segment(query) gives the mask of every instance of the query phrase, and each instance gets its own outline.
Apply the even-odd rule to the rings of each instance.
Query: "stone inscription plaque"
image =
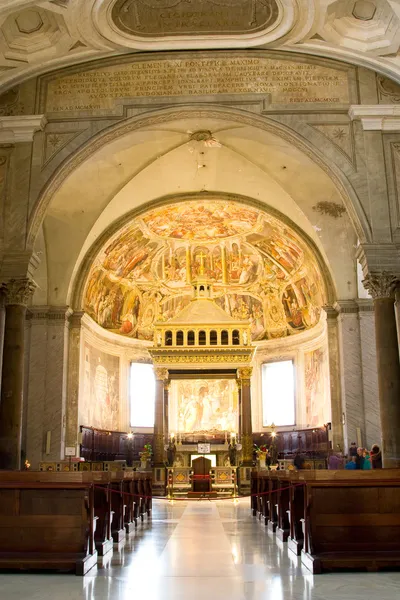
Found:
[[[271,27],[277,20],[279,16],[279,10],[276,0],[127,0],[117,0],[112,10],[112,18],[115,25],[124,32],[136,36],[158,36],[187,34],[191,35],[206,34],[217,35],[223,33],[227,34],[248,33],[254,32]]]
[[[145,97],[182,96],[200,96],[226,94],[270,94],[272,103],[290,104],[295,103],[350,103],[347,72],[317,65],[257,57],[230,58],[215,58],[171,59],[142,61],[118,66],[110,66],[66,76],[48,83],[45,110],[51,112],[85,110],[95,111],[114,108],[116,103],[124,99]]]

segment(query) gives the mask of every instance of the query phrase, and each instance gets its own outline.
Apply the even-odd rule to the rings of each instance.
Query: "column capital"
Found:
[[[161,381],[168,381],[169,377],[169,373],[168,369],[159,367],[156,367],[154,370],[156,380]]]
[[[400,282],[399,277],[393,273],[383,271],[378,273],[377,272],[369,274],[362,282],[365,287],[371,295],[374,300],[385,298],[394,298],[396,289]]]
[[[348,113],[351,120],[359,120],[364,131],[400,131],[400,106],[391,104],[389,105],[351,105]]]
[[[13,305],[18,305],[27,306],[31,297],[32,297],[37,286],[35,282],[29,278],[22,278],[20,279],[10,279],[2,288],[4,292],[6,306]]]
[[[45,127],[47,123],[47,118],[43,115],[6,116],[0,117],[0,143],[12,144],[20,142],[32,142],[34,134],[38,131],[42,131]]]
[[[237,369],[237,378],[243,382],[246,380],[250,380],[252,375],[253,368],[251,367],[243,367],[245,368],[241,368]]]

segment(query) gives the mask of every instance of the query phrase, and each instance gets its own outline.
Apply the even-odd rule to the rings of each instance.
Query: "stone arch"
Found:
[[[190,118],[194,116],[198,118],[215,118],[232,121],[261,129],[288,142],[308,157],[327,174],[334,184],[346,208],[358,237],[361,242],[371,241],[372,237],[370,225],[357,194],[346,175],[335,165],[331,163],[314,147],[302,136],[286,125],[273,120],[267,117],[253,114],[241,109],[222,107],[214,105],[193,104],[188,106],[173,107],[162,109],[130,118],[111,126],[95,135],[87,142],[76,153],[65,160],[43,188],[34,206],[29,220],[27,238],[27,249],[32,249],[38,233],[52,199],[71,173],[81,165],[94,153],[116,139],[129,133],[151,126],[165,124],[172,120]]]

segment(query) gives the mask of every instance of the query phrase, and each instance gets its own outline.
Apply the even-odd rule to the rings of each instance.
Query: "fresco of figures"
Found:
[[[183,433],[221,431],[238,432],[238,392],[235,380],[227,379],[207,380],[203,379],[197,380],[172,380],[170,391],[170,405],[169,416],[171,425],[176,428],[175,431]]]
[[[81,390],[79,412],[79,422],[83,425],[92,426],[96,428],[110,430],[118,430],[120,426],[119,417],[119,357],[108,354],[94,347],[85,340],[84,347],[84,367],[83,390]]]
[[[331,421],[329,395],[329,373],[328,356],[326,348],[321,347],[310,352],[305,353],[305,376],[306,398],[306,427],[319,427],[330,421]]]
[[[212,284],[217,303],[233,317],[251,321],[252,340],[260,340],[291,335],[313,326],[318,322],[325,297],[324,284],[317,264],[306,244],[286,225],[269,215],[246,205],[212,199],[193,202],[177,203],[152,210],[136,218],[113,236],[97,255],[87,280],[84,296],[84,310],[101,326],[120,335],[152,341],[154,323],[175,317],[190,302],[192,295],[192,284],[198,276],[206,277]]]

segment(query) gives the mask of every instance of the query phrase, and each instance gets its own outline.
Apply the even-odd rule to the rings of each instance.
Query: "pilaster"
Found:
[[[338,320],[338,312],[333,306],[324,306],[326,316],[329,363],[330,389],[331,405],[332,433],[332,443],[334,450],[344,450],[343,417],[340,366],[339,337]]]
[[[69,325],[68,346],[68,363],[66,403],[66,418],[65,447],[74,447],[77,455],[78,453],[79,400],[80,366],[81,344],[81,332],[82,318],[85,312],[75,311],[69,317],[68,321]]]

